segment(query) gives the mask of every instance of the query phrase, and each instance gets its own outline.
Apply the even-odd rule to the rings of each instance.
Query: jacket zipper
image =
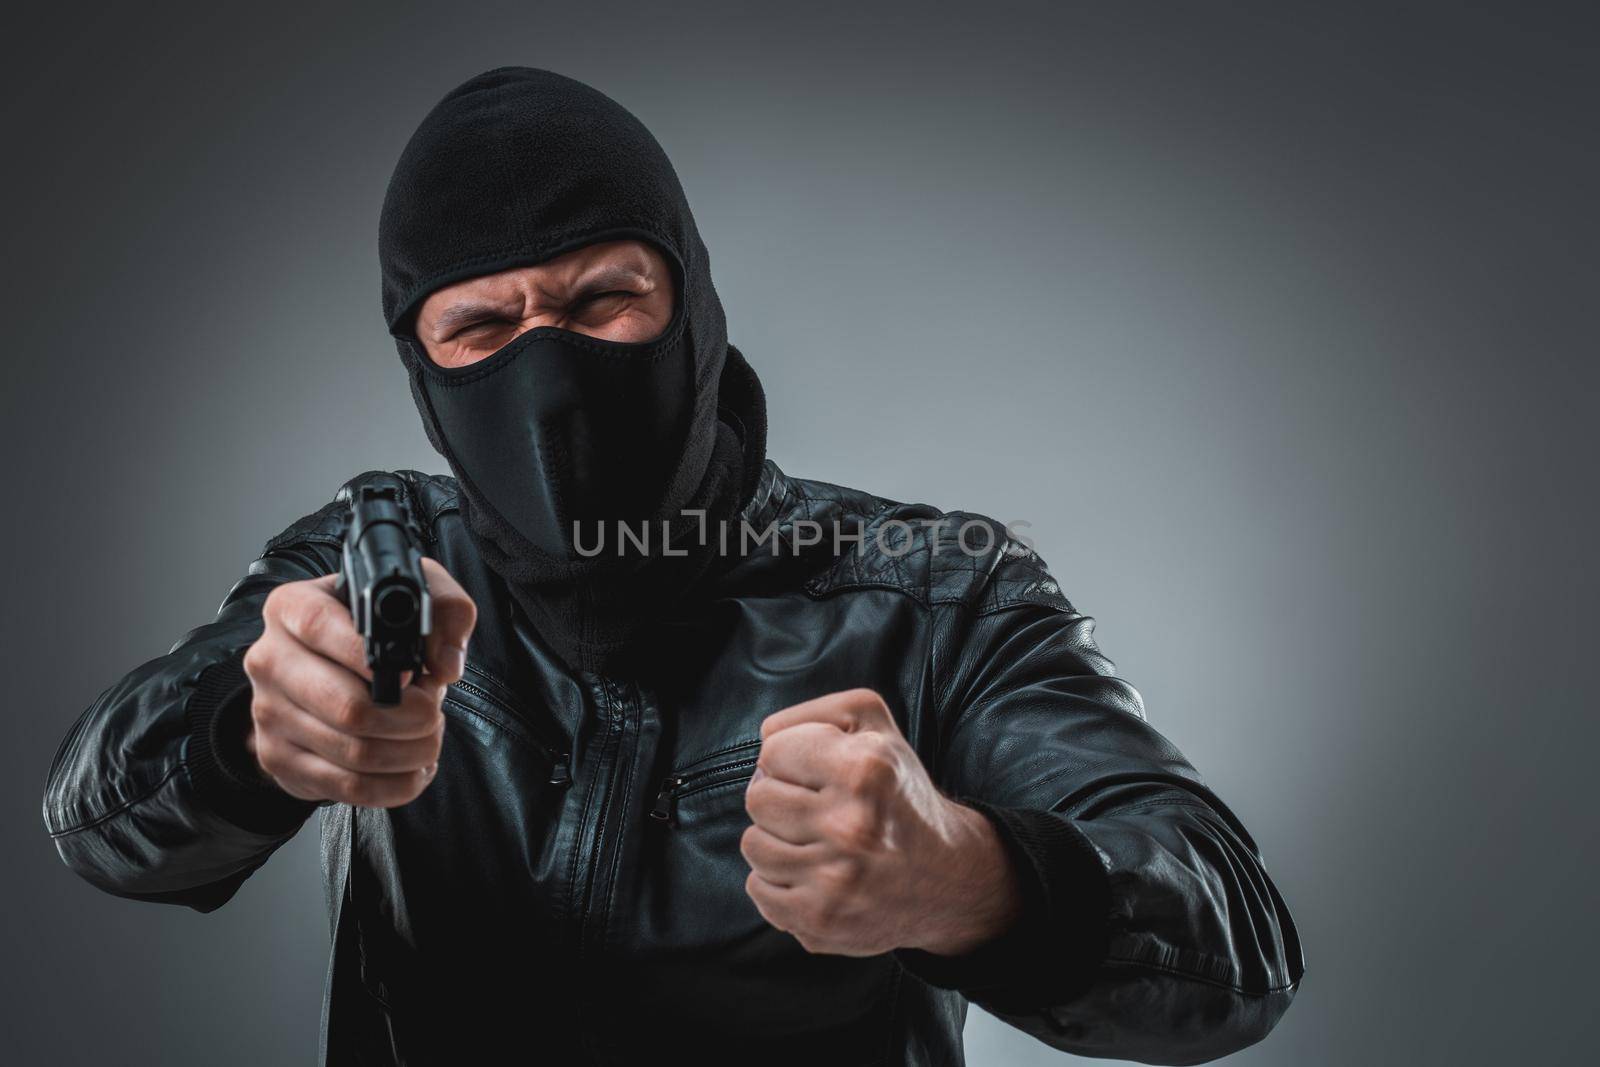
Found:
[[[571,783],[570,767],[571,753],[559,750],[526,731],[517,731],[516,735],[544,756],[551,764],[549,784],[564,787]],[[509,706],[502,700],[482,687],[463,680],[459,680],[451,686],[469,693],[493,707],[507,714],[513,721],[526,722],[529,716]]]
[[[664,778],[655,799],[650,816],[669,825],[676,825],[677,802],[686,796],[752,776],[758,757],[753,754],[744,757],[727,761],[705,769],[688,772],[677,772]]]
[[[597,804],[585,812],[584,819],[588,821],[592,812],[594,823],[592,843],[588,850],[587,874],[582,890],[578,938],[580,958],[588,955],[591,946],[602,944],[609,903],[609,886],[603,887],[597,883],[613,858],[622,836],[622,828],[617,825],[616,796],[628,757],[622,751],[631,720],[637,723],[639,700],[637,688],[614,679],[596,677],[594,691],[597,710],[605,715],[606,729],[595,759],[596,784],[590,791],[598,793]]]

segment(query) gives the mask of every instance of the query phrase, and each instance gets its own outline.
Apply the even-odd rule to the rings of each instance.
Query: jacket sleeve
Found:
[[[1174,1064],[1205,1062],[1263,1039],[1289,1005],[1304,969],[1296,928],[1247,831],[1173,745],[1147,723],[1139,693],[1119,677],[1093,641],[1093,620],[1072,609],[1034,555],[1035,570],[1006,561],[984,594],[962,604],[936,605],[935,676],[943,713],[931,771],[946,794],[988,816],[1022,878],[1023,918],[998,938],[960,957],[904,949],[896,953],[908,970],[937,987],[958,990],[974,1003],[1055,1048],[1080,1055]]]
[[[203,912],[222,906],[279,845],[290,839],[319,804],[292,797],[261,774],[244,745],[252,689],[242,666],[243,655],[263,631],[262,606],[269,592],[280,583],[317,577],[338,570],[337,504],[330,504],[274,537],[224,598],[214,620],[183,635],[166,654],[141,664],[102,692],[66,734],[50,770],[43,799],[44,824],[64,862],[88,882],[116,896],[186,905]]]

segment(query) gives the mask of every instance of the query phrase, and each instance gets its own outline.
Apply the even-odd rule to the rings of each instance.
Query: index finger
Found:
[[[758,768],[780,781],[820,792],[837,778],[835,770],[840,761],[840,745],[848,739],[846,733],[832,724],[814,721],[799,724],[763,742],[758,757]]]
[[[806,723],[825,723],[846,732],[854,732],[882,727],[885,714],[882,698],[871,689],[852,689],[829,694],[796,704],[767,716],[762,722],[760,733],[763,740],[782,730]]]
[[[312,580],[298,581],[278,587],[272,595],[278,598],[277,618],[288,633],[302,645],[370,680],[373,674],[367,664],[365,641],[356,629],[345,601],[335,593],[334,588],[339,575],[334,573]]]
[[[475,627],[477,610],[474,602],[449,572],[436,560],[424,556],[422,564],[431,604],[430,632],[425,642],[425,660],[428,672],[447,684],[460,680],[463,669],[467,644]]]

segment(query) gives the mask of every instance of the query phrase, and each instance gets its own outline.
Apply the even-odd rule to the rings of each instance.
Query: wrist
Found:
[[[262,834],[288,833],[297,828],[318,805],[290,795],[262,771],[252,747],[247,747],[246,735],[253,735],[252,694],[250,683],[242,668],[242,656],[236,654],[207,667],[198,678],[184,712],[188,730],[184,759],[188,776],[200,798],[218,814],[243,829]]]
[[[953,880],[944,894],[946,906],[940,910],[943,920],[923,923],[924,935],[908,946],[941,956],[961,956],[1003,935],[1019,920],[1024,903],[1019,873],[989,817],[974,809],[947,799],[952,824],[956,829],[948,856],[941,858],[940,870],[953,873]]]
[[[1036,1011],[1041,1004],[1064,1003],[1091,986],[1108,953],[1112,895],[1106,867],[1096,847],[1070,816],[1048,810],[1000,805],[976,796],[963,795],[958,800],[987,817],[1011,860],[1011,868],[1021,880],[1022,912],[1005,932],[960,956],[908,948],[895,950],[897,960],[920,979],[940,989],[960,989],[970,1000],[992,1011],[1019,1014]]]

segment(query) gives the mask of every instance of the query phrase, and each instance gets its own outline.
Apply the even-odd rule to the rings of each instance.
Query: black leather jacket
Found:
[[[961,1032],[969,1000],[1054,1047],[1086,1055],[1186,1064],[1220,1056],[1264,1037],[1289,1004],[1303,971],[1296,929],[1247,832],[1172,745],[1146,723],[1139,694],[1117,676],[1039,558],[980,515],[940,512],[784,474],[769,461],[743,516],[756,531],[775,523],[779,541],[739,559],[651,640],[651,661],[628,677],[574,675],[549,654],[477,552],[455,505],[454,480],[410,471],[359,476],[401,479],[422,525],[426,550],[459,580],[480,608],[464,678],[446,698],[447,731],[437,778],[415,802],[392,810],[308,803],[250,783],[238,740],[250,697],[240,658],[261,631],[260,606],[274,585],[337,570],[339,499],[273,537],[209,622],[105,690],[69,732],[51,769],[42,811],[64,862],[93,884],[120,896],[214,910],[320,807],[325,882],[335,942],[323,1019],[324,1063],[343,1064],[709,1062],[944,1065],[962,1063]],[[880,692],[940,787],[993,818],[1025,884],[1025,918],[1000,939],[957,959],[904,950],[869,958],[814,955],[763,920],[745,894],[743,786],[752,774],[763,716],[807,698],[860,685]],[[958,523],[979,520],[995,532],[993,549],[975,557],[956,544]],[[835,554],[833,525],[867,535]],[[818,545],[795,532],[803,518],[829,531]],[[969,527],[965,549],[985,541]]]

